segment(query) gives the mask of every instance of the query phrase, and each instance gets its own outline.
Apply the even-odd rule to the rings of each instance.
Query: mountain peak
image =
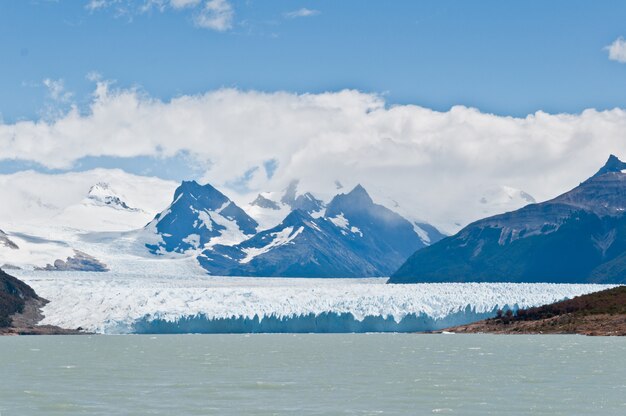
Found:
[[[626,169],[626,163],[621,161],[617,156],[611,154],[608,159],[604,166],[591,178],[596,177],[609,173],[617,173],[622,171]]]
[[[176,189],[173,201],[167,209],[156,215],[154,219],[145,227],[150,231],[159,235],[160,239],[155,243],[150,242],[145,246],[153,253],[158,253],[162,250],[169,252],[184,252],[190,249],[197,249],[205,247],[209,243],[214,244],[234,241],[238,243],[256,232],[257,223],[231,200],[210,184],[201,185],[194,181],[183,181],[180,186]]]
[[[374,202],[373,201],[368,193],[365,189],[361,184],[357,184],[346,196],[350,197],[350,199],[354,199],[362,203],[372,204]]]
[[[223,204],[228,198],[223,195],[223,194],[210,184],[201,185],[194,180],[189,181],[183,181],[180,186],[176,189],[174,199],[175,200],[182,194],[188,194],[192,196],[197,199],[198,197],[207,198],[215,201],[220,204]]]
[[[98,182],[90,188],[87,196],[87,200],[96,205],[112,207],[112,208],[130,211],[140,211],[139,209],[130,207],[126,203],[111,187],[107,182]]]
[[[258,194],[257,198],[249,205],[252,205],[257,206],[261,208],[269,209],[277,211],[280,210],[280,206],[274,201],[260,194]]]
[[[293,210],[299,209],[308,212],[313,212],[318,211],[324,207],[323,201],[319,200],[309,192],[302,194],[298,194],[299,180],[292,180],[285,190],[280,202],[288,206]]]

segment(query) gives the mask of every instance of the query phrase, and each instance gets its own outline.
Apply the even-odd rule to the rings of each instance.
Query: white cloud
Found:
[[[113,4],[119,2],[121,0],[89,0],[86,5],[86,8],[91,11],[105,8],[109,7]]]
[[[65,87],[63,79],[53,80],[54,79],[45,78],[42,83],[48,90],[49,95],[52,100],[62,103],[67,103],[72,99],[73,94],[65,89]]]
[[[194,24],[199,27],[219,31],[225,31],[231,29],[233,25],[234,11],[232,5],[226,0],[209,0],[204,4],[202,8],[194,17]]]
[[[190,7],[196,7],[199,3],[200,5],[200,0],[171,0],[170,3],[172,7],[176,9],[180,9]]]
[[[619,37],[610,45],[604,48],[609,52],[609,59],[612,60],[617,61],[621,63],[626,63],[626,41],[623,37]]]
[[[284,12],[284,17],[289,18],[308,17],[317,15],[320,13],[318,10],[314,10],[305,8],[301,8],[301,9],[285,13]]]
[[[109,9],[113,9],[116,17],[126,17],[132,19],[133,16],[143,14],[155,10],[162,13],[171,10],[179,11],[184,10],[191,10],[193,14],[193,22],[197,27],[219,31],[227,31],[233,27],[234,15],[234,10],[231,4],[228,0],[89,0],[85,7],[92,12],[99,10]]]
[[[74,108],[55,120],[22,121],[0,124],[0,155],[5,158],[32,160],[52,168],[67,168],[84,156],[109,156],[126,157],[145,156],[170,157],[184,150],[208,167],[204,179],[221,188],[250,172],[248,186],[252,190],[277,190],[294,178],[301,179],[303,188],[321,194],[334,190],[337,179],[348,189],[360,181],[369,190],[381,190],[420,217],[441,224],[457,221],[464,223],[480,216],[472,207],[483,195],[484,190],[503,185],[521,188],[539,200],[544,200],[575,186],[598,169],[611,152],[626,158],[626,111],[621,109],[605,111],[587,110],[579,114],[548,114],[541,111],[522,118],[505,117],[482,113],[477,109],[457,106],[444,113],[413,105],[387,106],[381,96],[350,90],[317,94],[268,93],[224,89],[191,96],[181,96],[166,102],[152,98],[135,90],[112,90],[109,84],[99,81],[89,110],[81,112]],[[269,180],[262,164],[275,159],[277,168]]]

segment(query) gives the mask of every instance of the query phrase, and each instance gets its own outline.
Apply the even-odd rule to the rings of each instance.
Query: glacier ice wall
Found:
[[[98,333],[225,333],[260,332],[405,332],[433,330],[471,322],[493,316],[498,309],[536,306],[604,289],[610,286],[581,284],[454,283],[399,285],[387,285],[384,279],[311,279],[211,277],[203,276],[185,277],[108,273],[64,272],[23,272],[15,273],[34,288],[38,294],[51,302],[44,307],[44,323],[70,328],[80,327]]]

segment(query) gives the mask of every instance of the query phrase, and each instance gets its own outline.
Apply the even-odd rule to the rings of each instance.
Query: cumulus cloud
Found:
[[[626,41],[623,37],[619,37],[610,45],[604,48],[609,52],[609,59],[615,61],[622,63],[626,63]]]
[[[320,13],[318,10],[314,10],[305,8],[301,8],[301,9],[285,13],[284,12],[284,17],[289,18],[308,17],[317,15]]]
[[[293,179],[301,179],[301,188],[325,197],[336,190],[336,180],[347,189],[359,182],[374,194],[388,196],[419,217],[440,225],[452,221],[462,224],[481,216],[470,205],[479,202],[485,190],[504,185],[522,189],[542,201],[576,185],[597,170],[611,153],[626,157],[626,111],[621,109],[605,111],[587,110],[579,114],[549,114],[540,111],[522,118],[506,117],[483,113],[476,109],[460,106],[441,112],[414,105],[388,106],[381,96],[349,90],[316,94],[270,93],[224,89],[162,101],[132,89],[113,89],[107,82],[99,81],[87,112],[72,108],[55,120],[20,121],[13,123],[0,123],[0,155],[5,158],[29,160],[51,168],[70,168],[80,158],[88,156],[134,157],[138,156],[169,157],[185,152],[207,168],[203,179],[221,187],[236,183],[242,195],[225,189],[232,197],[245,203],[255,192],[280,189]]]
[[[194,20],[195,25],[199,27],[220,31],[225,31],[231,29],[233,25],[234,11],[232,6],[227,0],[210,0],[205,3],[200,11],[195,15]]]

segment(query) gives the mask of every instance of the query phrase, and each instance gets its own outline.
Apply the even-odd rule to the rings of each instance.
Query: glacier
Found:
[[[48,272],[21,270],[13,273],[35,289],[38,294],[50,301],[43,309],[44,319],[42,323],[106,334],[157,333],[243,333],[266,332],[413,332],[437,330],[494,316],[497,310],[536,306],[612,287],[608,285],[581,284],[517,283],[447,283],[402,285],[386,284],[386,278],[343,279],[216,277],[190,273],[187,277],[132,273]]]

